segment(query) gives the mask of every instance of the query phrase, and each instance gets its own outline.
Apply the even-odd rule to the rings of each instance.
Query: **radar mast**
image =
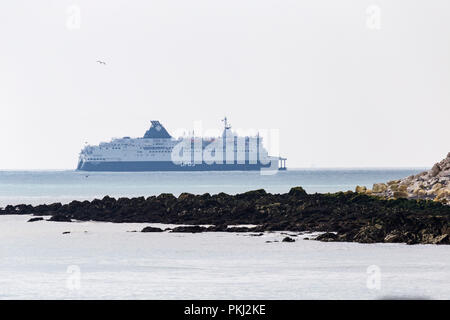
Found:
[[[224,122],[224,129],[226,129],[224,130],[231,129],[231,125],[229,125],[228,121],[226,116],[225,115],[224,119],[220,120]]]

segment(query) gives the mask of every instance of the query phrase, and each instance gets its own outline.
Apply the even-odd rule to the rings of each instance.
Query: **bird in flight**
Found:
[[[95,61],[100,64],[106,65],[106,62],[99,60]]]

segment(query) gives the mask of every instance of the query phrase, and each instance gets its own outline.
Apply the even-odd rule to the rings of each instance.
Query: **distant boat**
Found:
[[[135,138],[125,137],[117,139],[113,139],[109,142],[104,142],[94,146],[86,145],[80,153],[77,170],[90,171],[117,171],[121,172],[140,171],[223,171],[240,170],[244,171],[266,169],[275,169],[285,170],[286,158],[269,156],[267,151],[262,144],[262,139],[259,135],[240,137],[234,134],[225,116],[223,120],[224,126],[222,136],[213,138],[207,138],[190,136],[176,139],[171,136],[159,121],[151,121],[151,125],[142,138]]]

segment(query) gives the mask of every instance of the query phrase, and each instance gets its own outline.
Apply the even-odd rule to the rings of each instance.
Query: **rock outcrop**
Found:
[[[48,221],[65,222],[71,222],[72,220],[70,218],[63,214],[55,214],[57,215],[53,215]]]
[[[396,199],[387,199],[371,196],[365,193],[341,192],[330,194],[308,194],[299,186],[283,194],[272,194],[262,190],[256,190],[234,195],[229,195],[224,193],[196,195],[186,193],[176,197],[170,194],[162,194],[158,196],[127,198],[116,199],[108,196],[90,201],[73,201],[67,204],[40,205],[36,206],[26,205],[10,205],[0,210],[0,214],[51,216],[50,221],[93,221],[176,224],[181,225],[169,230],[173,232],[195,233],[200,232],[242,232],[258,234],[262,232],[279,231],[288,231],[294,233],[306,231],[326,233],[316,239],[323,241],[342,241],[367,243],[386,242],[448,244],[450,235],[450,206],[432,200],[404,199],[400,197]],[[408,188],[398,187],[396,192],[407,192]],[[144,231],[161,231],[150,228]],[[439,179],[441,170],[435,177]],[[386,184],[386,193],[390,187]]]
[[[295,242],[295,239],[294,239],[290,237],[286,237],[284,238],[283,238],[282,242]]]
[[[358,193],[363,193],[390,199],[398,199],[402,198],[413,199],[423,199],[436,201],[450,205],[450,151],[446,158],[433,166],[430,170],[398,180],[390,181],[386,183],[377,183],[373,185],[372,189],[368,189],[363,186],[357,186],[355,191]]]
[[[148,232],[163,232],[163,230],[159,228],[155,227],[154,227],[149,226],[145,227],[140,231],[145,233]]]
[[[204,232],[208,230],[208,228],[200,226],[196,225],[198,226],[184,226],[176,227],[171,230],[171,232],[178,233],[199,233]]]

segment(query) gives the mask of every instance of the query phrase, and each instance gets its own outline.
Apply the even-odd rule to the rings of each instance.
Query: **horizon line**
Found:
[[[287,171],[292,170],[294,171],[299,170],[375,170],[379,169],[392,170],[417,170],[415,169],[427,170],[432,168],[429,166],[360,166],[319,166],[315,167],[309,166],[307,167],[287,167]],[[70,168],[55,168],[51,169],[33,168],[26,168],[4,169],[0,168],[0,172],[26,172],[30,171],[37,172],[53,171],[54,172],[61,171],[68,172],[86,172]],[[135,173],[150,172],[177,172],[177,171],[128,171],[120,172],[112,172],[114,173],[130,173],[137,172]],[[106,171],[100,173],[104,173],[112,173],[107,171]],[[214,172],[212,171],[203,171],[206,172]],[[179,173],[184,171],[178,171]]]

